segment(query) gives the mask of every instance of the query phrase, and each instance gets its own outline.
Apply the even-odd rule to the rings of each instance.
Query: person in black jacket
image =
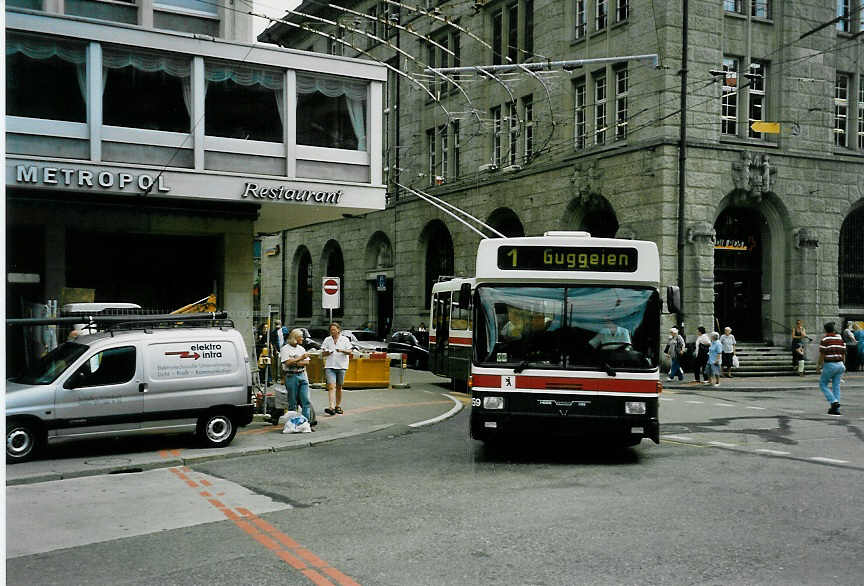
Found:
[[[708,353],[711,343],[710,337],[703,326],[699,326],[697,329],[699,333],[695,344],[696,348],[696,358],[694,366],[694,380],[700,383],[700,375],[704,375],[704,384],[710,384],[709,377],[704,371],[708,361]]]

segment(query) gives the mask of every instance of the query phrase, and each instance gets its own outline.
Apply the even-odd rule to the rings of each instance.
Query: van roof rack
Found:
[[[118,322],[107,324],[105,331],[112,333],[121,331],[161,329],[202,328],[234,328],[234,322],[230,319],[205,319],[189,320],[187,316],[172,316],[172,319],[152,319]]]

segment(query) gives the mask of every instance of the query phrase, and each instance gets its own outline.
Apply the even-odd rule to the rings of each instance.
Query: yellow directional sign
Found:
[[[771,134],[780,134],[780,122],[773,122],[757,121],[752,123],[751,129],[756,132]]]

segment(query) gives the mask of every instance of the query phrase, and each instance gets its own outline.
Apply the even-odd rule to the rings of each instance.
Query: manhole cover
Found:
[[[91,460],[86,460],[84,464],[91,466],[104,466],[125,465],[130,463],[132,459],[120,457],[107,457],[105,458],[99,458]]]

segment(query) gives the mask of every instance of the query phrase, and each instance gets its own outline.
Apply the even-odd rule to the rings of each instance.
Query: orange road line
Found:
[[[334,579],[343,586],[360,586],[358,583],[348,576],[341,572],[335,568],[331,567],[326,567],[328,568],[323,568],[323,572],[327,574]]]
[[[198,486],[199,485],[195,482],[191,480],[186,480],[187,484],[191,487],[193,488],[197,488]]]
[[[224,504],[219,501],[219,500],[211,498],[206,499],[211,503],[214,507],[222,509],[223,508],[227,508]]]
[[[305,569],[306,565],[300,560],[292,555],[288,552],[284,550],[276,552],[276,555],[285,561],[294,568],[300,570]]]
[[[301,570],[301,572],[315,584],[319,586],[333,586],[332,582],[329,581],[316,571],[309,569]]]
[[[200,479],[200,483],[204,486],[208,486],[206,487],[212,486],[212,483],[210,482],[206,479]]]
[[[159,450],[159,454],[161,458],[167,459],[168,457],[168,452],[165,450]]]
[[[201,491],[199,494],[203,497],[209,497],[213,495],[207,491]]]
[[[312,565],[321,568],[329,566],[329,564],[320,558],[310,551],[302,547],[295,549],[295,551],[300,557],[304,559]]]

